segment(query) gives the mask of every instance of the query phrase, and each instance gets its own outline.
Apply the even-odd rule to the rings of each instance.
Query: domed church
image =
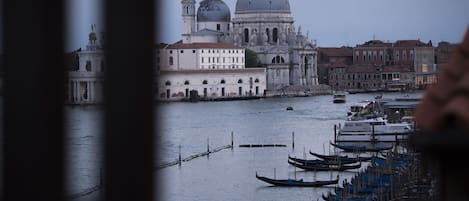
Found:
[[[267,91],[282,91],[297,90],[308,91],[314,86],[318,85],[317,68],[317,53],[315,44],[308,38],[308,34],[304,35],[301,30],[301,27],[295,30],[293,17],[291,12],[289,0],[237,0],[234,16],[231,20],[231,13],[229,7],[221,0],[205,0],[201,1],[196,14],[195,10],[196,6],[196,0],[181,0],[182,6],[183,27],[182,31],[183,43],[197,43],[201,42],[222,43],[227,43],[249,49],[257,53],[258,58],[260,62],[266,69]]]

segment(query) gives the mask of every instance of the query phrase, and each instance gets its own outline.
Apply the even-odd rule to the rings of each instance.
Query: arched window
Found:
[[[273,30],[273,42],[276,43],[277,43],[278,39],[278,30],[279,29],[275,28]]]
[[[249,42],[249,31],[246,27],[244,30],[244,42],[247,43]]]
[[[173,65],[174,61],[173,62],[173,58],[171,55],[169,58],[169,65]]]
[[[267,42],[270,42],[270,32],[269,28],[266,28]]]
[[[220,83],[223,84],[225,84],[226,83],[224,79],[222,79]]]
[[[239,79],[238,82],[239,84],[243,83],[242,79]]]
[[[89,71],[90,73],[91,69],[91,61],[87,60],[89,61],[86,61],[86,65],[85,68],[86,66],[86,71]]]
[[[285,59],[283,57],[279,56],[276,56],[272,58],[272,63],[274,64],[278,64],[283,63],[281,64],[285,63]]]
[[[201,83],[205,85],[209,83],[208,82],[207,80],[203,80],[203,83]]]
[[[259,79],[257,77],[254,82],[257,83],[259,83]]]
[[[165,82],[166,87],[167,86],[170,86],[171,84],[171,82],[169,80]]]
[[[184,83],[184,85],[189,85],[190,84],[188,80],[187,79]]]

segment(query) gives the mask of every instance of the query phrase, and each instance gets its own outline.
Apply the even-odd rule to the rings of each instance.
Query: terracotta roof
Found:
[[[182,43],[181,41],[176,43],[175,43],[168,46],[168,49],[200,49],[204,48],[223,49],[244,49],[238,46],[226,43]]]
[[[417,106],[416,115],[418,125],[421,129],[436,131],[444,129],[453,126],[464,128],[469,132],[469,29],[468,29],[462,43],[454,52],[451,56],[448,64],[439,74],[438,84],[432,86],[427,90],[421,103]]]
[[[377,72],[377,70],[375,70],[381,68],[373,65],[351,65],[346,68],[346,72],[349,73],[372,73]]]
[[[420,47],[425,46],[431,46],[431,43],[427,44],[428,43],[424,43],[419,40],[399,40],[394,43],[395,48],[396,47],[416,47],[416,46]]]
[[[344,47],[338,48],[328,47],[320,48],[322,47],[318,48],[318,52],[326,55],[330,57],[352,57],[353,55],[353,49],[351,48]]]
[[[409,65],[393,65],[391,66],[383,66],[382,68],[382,72],[414,72],[414,67]]]
[[[380,40],[371,40],[364,43],[365,44],[357,45],[357,47],[392,47],[392,43],[388,42],[384,42]]]

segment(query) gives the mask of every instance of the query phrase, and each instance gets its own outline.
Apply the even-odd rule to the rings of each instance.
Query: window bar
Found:
[[[65,67],[64,63],[63,22],[63,0],[4,0],[2,10],[4,30],[4,58],[5,66],[3,116],[3,194],[2,200],[11,201],[20,201],[41,200],[58,201],[64,199],[64,116],[63,112],[64,92],[64,77]]]
[[[153,106],[153,68],[152,63],[153,59],[154,17],[154,2],[150,0],[139,1],[129,0],[106,0],[105,4],[106,38],[106,65],[104,89],[105,101],[105,138],[104,151],[105,159],[104,200],[114,201],[127,200],[152,201],[155,189],[153,182],[154,177],[152,172],[154,159],[153,116],[154,111]]]

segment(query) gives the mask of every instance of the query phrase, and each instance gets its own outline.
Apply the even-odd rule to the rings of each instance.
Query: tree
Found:
[[[263,66],[260,62],[257,56],[257,53],[249,49],[245,49],[245,67],[248,68],[253,68],[261,66]]]

